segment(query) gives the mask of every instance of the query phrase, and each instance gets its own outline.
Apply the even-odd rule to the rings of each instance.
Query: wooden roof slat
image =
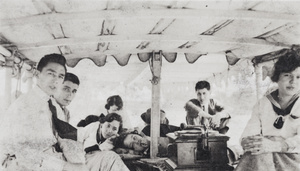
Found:
[[[95,37],[75,38],[64,38],[51,40],[37,43],[17,44],[19,50],[27,50],[52,46],[76,45],[80,45],[83,41],[86,44],[91,44],[95,43],[97,44],[101,42],[111,42],[109,43],[117,42],[121,42],[125,44],[129,43],[137,42],[139,45],[142,41],[153,42],[151,41],[160,42],[185,42],[189,41],[202,42],[228,43],[235,44],[248,45],[246,44],[253,45],[276,46],[288,47],[292,45],[287,44],[283,44],[278,42],[269,42],[265,40],[252,38],[229,38],[213,36],[202,35],[190,36],[183,36],[177,35],[175,40],[173,35],[161,35],[152,34],[150,35],[133,35],[129,37],[128,36],[114,35],[108,35]],[[11,46],[15,44],[1,44],[4,46]]]
[[[233,22],[233,20],[226,20],[224,21],[223,21],[214,25],[210,28],[204,32],[200,34],[203,35],[212,35],[221,29],[225,27]]]
[[[265,38],[273,35],[287,29],[288,28],[292,27],[298,24],[299,23],[288,23],[279,27],[269,31],[258,36],[255,38]]]
[[[42,1],[32,1],[33,6],[34,6],[38,13],[44,14],[49,13],[55,10],[53,6],[52,6],[48,3],[46,3]]]
[[[296,15],[282,13],[268,12],[261,11],[239,10],[205,10],[183,9],[145,9],[141,10],[136,10],[130,13],[125,11],[119,10],[108,10],[85,12],[61,13],[54,13],[39,15],[30,16],[10,19],[1,19],[1,27],[15,25],[13,26],[21,25],[38,23],[53,22],[58,22],[58,23],[70,20],[75,20],[98,19],[121,19],[134,17],[137,18],[143,18],[147,19],[152,18],[178,18],[176,19],[183,18],[189,19],[198,18],[202,18],[207,17],[211,18],[215,17],[227,19],[232,19],[255,20],[283,20],[293,22],[300,22],[300,14],[294,14]]]
[[[169,20],[164,19],[160,19],[149,33],[150,34],[161,34],[169,27],[170,27],[175,20],[176,19],[167,19]]]
[[[0,44],[0,54],[2,54],[4,56],[11,56],[11,52],[2,46]]]

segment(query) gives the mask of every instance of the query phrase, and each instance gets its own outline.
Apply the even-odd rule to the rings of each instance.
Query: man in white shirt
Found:
[[[27,93],[23,95],[11,104],[1,119],[0,132],[0,149],[2,169],[13,170],[61,170],[69,168],[70,163],[65,162],[61,153],[56,152],[53,148],[53,144],[56,144],[58,138],[52,123],[52,113],[49,108],[49,104],[55,101],[52,97],[62,82],[63,82],[66,71],[66,59],[61,54],[51,54],[43,56],[37,66],[37,73],[36,77],[37,81],[37,85]],[[58,115],[61,110],[57,110]],[[11,159],[15,159],[12,161],[7,161]]]

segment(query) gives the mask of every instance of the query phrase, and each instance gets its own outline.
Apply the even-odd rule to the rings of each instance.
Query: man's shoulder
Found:
[[[214,99],[210,99],[209,104],[210,107],[218,112],[219,112],[223,111],[225,107],[224,106],[223,104],[222,104],[218,101]]]
[[[268,95],[261,97],[255,104],[255,106],[263,107],[267,107],[271,106],[272,102],[272,101],[269,95]]]
[[[27,93],[25,94],[20,95],[17,99],[12,102],[9,107],[8,110],[14,109],[20,107],[27,106],[25,105],[33,101],[29,100],[31,99],[30,96],[31,95]]]
[[[212,98],[209,100],[209,103],[212,105],[223,106],[223,105],[218,99]]]
[[[187,102],[190,102],[198,106],[200,106],[200,103],[198,99],[192,98],[194,99],[191,99]]]
[[[24,94],[19,97],[14,101],[11,104],[6,111],[6,112],[11,113],[15,112],[19,113],[29,111],[34,111],[38,109],[42,106],[43,100],[32,91],[30,91],[25,94]]]

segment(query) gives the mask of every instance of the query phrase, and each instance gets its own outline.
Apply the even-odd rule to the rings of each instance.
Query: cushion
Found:
[[[83,149],[83,144],[80,142],[75,141],[73,140],[67,139],[63,139],[59,138],[58,141],[59,145],[63,152],[63,154],[68,162],[76,164],[84,164],[85,162],[85,153]]]

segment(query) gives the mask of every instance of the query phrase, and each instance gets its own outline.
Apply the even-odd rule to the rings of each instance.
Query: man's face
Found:
[[[65,69],[62,65],[55,63],[51,63],[53,62],[49,63],[43,68],[41,72],[39,70],[37,73],[37,84],[44,92],[50,96],[50,95],[54,95],[57,90],[57,89],[63,82],[65,74]]]
[[[64,81],[63,83],[58,89],[54,96],[56,100],[60,105],[64,106],[68,106],[71,102],[75,96],[77,92],[79,85],[74,83],[70,81]]]
[[[133,134],[128,134],[124,140],[124,142],[123,142],[125,147],[131,149],[133,149],[135,151],[145,151],[148,147],[149,149],[150,143],[145,137],[143,137],[139,136],[141,135]]]
[[[208,102],[210,98],[210,91],[205,88],[201,89],[199,89],[196,91],[197,97],[198,101],[199,99],[200,104],[204,104],[208,103]]]

